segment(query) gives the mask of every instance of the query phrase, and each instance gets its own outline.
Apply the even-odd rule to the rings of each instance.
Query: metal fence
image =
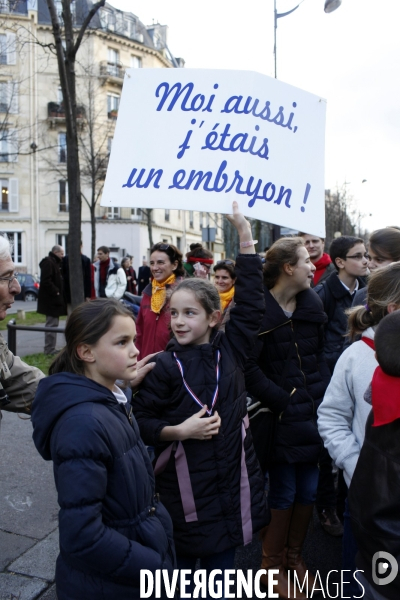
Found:
[[[10,351],[15,355],[17,354],[17,331],[19,330],[39,332],[46,332],[48,331],[54,333],[65,333],[65,329],[58,327],[33,326],[29,326],[16,324],[15,320],[13,319],[8,322],[7,326],[8,334],[8,340],[7,344]]]

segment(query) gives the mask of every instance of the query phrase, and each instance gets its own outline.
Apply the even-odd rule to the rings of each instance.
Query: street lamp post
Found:
[[[288,11],[283,13],[278,13],[276,7],[276,0],[274,0],[274,76],[276,80],[277,78],[277,23],[278,19],[287,16],[295,11],[300,5],[305,0],[301,0],[295,7]],[[342,0],[325,0],[324,9],[325,12],[328,13],[332,12],[338,8],[341,4]],[[281,232],[281,227],[274,224],[272,233],[273,241],[275,241],[280,238]]]

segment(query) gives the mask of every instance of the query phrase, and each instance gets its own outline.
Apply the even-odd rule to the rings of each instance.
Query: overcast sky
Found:
[[[304,0],[295,12],[278,20],[277,41],[278,79],[327,99],[325,185],[332,190],[347,183],[347,192],[356,198],[360,211],[366,215],[361,224],[371,230],[388,225],[400,225],[400,194],[397,176],[400,171],[400,37],[397,30],[400,17],[400,0],[342,0],[342,6],[330,14],[323,13],[324,0]],[[274,76],[273,47],[273,0],[204,0],[200,3],[177,0],[111,0],[112,6],[135,13],[146,26],[154,22],[168,25],[168,45],[174,55],[185,59],[187,68],[249,69]],[[285,12],[296,6],[299,0],[276,0],[278,12]]]

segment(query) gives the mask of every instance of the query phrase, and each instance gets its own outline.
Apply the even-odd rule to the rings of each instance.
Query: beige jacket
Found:
[[[8,395],[9,403],[0,407],[4,410],[21,413],[30,414],[31,407],[38,384],[41,378],[46,377],[38,368],[30,366],[23,362],[18,356],[14,356],[10,351],[4,339],[0,333],[0,383]],[[1,410],[0,412],[0,422],[1,420]]]

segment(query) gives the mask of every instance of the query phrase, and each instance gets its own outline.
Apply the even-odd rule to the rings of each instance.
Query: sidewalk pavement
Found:
[[[51,462],[44,461],[35,449],[32,439],[32,426],[29,418],[3,411],[0,440],[0,600],[56,600],[54,580],[55,561],[59,551],[58,544],[58,506]],[[19,356],[42,352],[44,347],[44,333],[37,332],[17,331],[17,352]],[[18,310],[36,311],[37,302],[16,301],[7,314],[16,314]],[[57,347],[65,344],[64,335],[58,334]],[[7,330],[1,333],[7,341]],[[66,321],[61,321],[59,326],[64,326]]]
[[[58,551],[58,506],[51,462],[44,461],[35,449],[32,439],[32,426],[29,418],[23,417],[3,411],[0,440],[0,600],[32,600],[37,599],[56,600],[54,581],[55,562]]]

